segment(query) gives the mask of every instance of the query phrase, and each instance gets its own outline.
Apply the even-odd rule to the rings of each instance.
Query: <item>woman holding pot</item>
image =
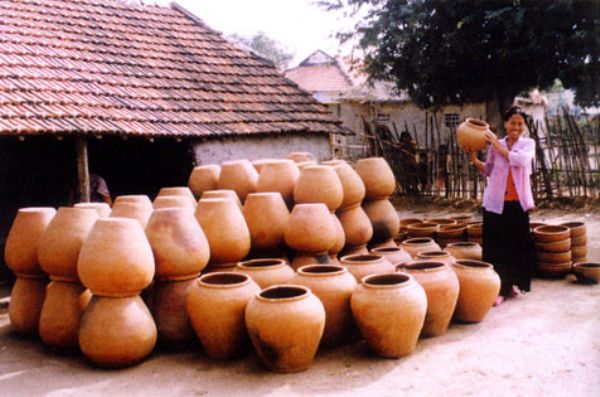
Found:
[[[531,139],[522,136],[526,128],[526,122],[529,116],[519,106],[510,108],[504,115],[504,126],[507,133],[505,138],[499,139],[490,131],[486,131],[486,140],[491,144],[485,163],[477,159],[474,151],[469,152],[469,159],[478,169],[488,177],[488,184],[483,195],[483,260],[493,264],[501,279],[501,291],[494,305],[502,303],[505,298],[518,296],[525,291],[529,291],[534,267],[533,245],[530,236],[528,211],[535,207],[530,182],[531,167],[535,152],[535,142]]]

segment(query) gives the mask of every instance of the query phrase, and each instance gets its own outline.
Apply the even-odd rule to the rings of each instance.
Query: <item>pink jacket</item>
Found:
[[[509,160],[505,159],[496,149],[490,147],[484,168],[485,174],[488,178],[488,184],[484,192],[483,201],[483,207],[488,211],[502,215],[504,204],[504,197],[505,193],[509,167],[510,167],[521,206],[525,212],[534,207],[533,195],[531,190],[530,179],[532,161],[535,155],[535,143],[531,138],[520,137],[513,145],[509,153]],[[507,148],[506,137],[500,141],[503,146]]]

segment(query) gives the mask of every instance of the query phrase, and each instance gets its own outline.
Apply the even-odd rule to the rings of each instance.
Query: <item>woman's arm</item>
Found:
[[[485,163],[478,159],[477,158],[475,154],[477,152],[473,151],[469,151],[471,152],[468,152],[469,157],[469,161],[475,165],[480,171],[481,172],[485,174]]]

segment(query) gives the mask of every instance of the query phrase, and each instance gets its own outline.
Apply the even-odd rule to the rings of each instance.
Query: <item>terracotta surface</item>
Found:
[[[194,167],[188,179],[188,186],[192,192],[196,197],[200,197],[204,191],[211,190],[216,190],[218,187],[218,179],[221,171],[220,165],[215,164],[211,164]]]

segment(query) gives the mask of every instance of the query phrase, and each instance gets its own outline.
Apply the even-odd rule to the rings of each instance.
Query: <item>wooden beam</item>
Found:
[[[77,164],[78,180],[78,189],[80,202],[90,202],[90,183],[88,163],[88,150],[87,141],[85,137],[81,136],[77,136],[76,139]]]

